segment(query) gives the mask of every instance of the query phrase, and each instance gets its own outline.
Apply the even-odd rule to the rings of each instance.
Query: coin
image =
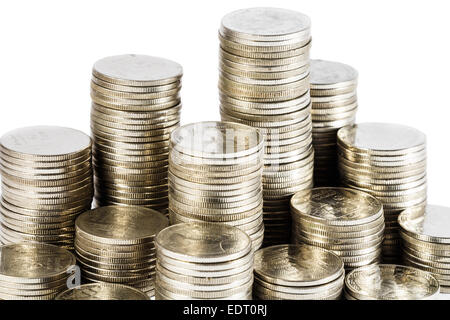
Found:
[[[102,283],[94,283],[90,284],[86,284],[73,288],[67,290],[59,294],[54,300],[149,300],[149,297],[142,292],[138,290],[131,287],[118,284]]]

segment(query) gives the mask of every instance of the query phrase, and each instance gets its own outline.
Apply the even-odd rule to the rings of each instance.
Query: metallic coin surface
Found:
[[[149,300],[149,297],[141,291],[138,290],[131,287],[118,284],[102,283],[94,283],[90,284],[85,284],[65,291],[59,294],[54,300]]]

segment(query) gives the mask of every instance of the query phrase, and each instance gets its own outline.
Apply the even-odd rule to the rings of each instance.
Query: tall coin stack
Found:
[[[156,279],[156,300],[251,300],[252,296],[253,274],[253,257],[252,242],[246,233],[233,226],[217,224],[193,223],[184,223],[171,226],[160,232],[156,239],[156,252],[157,256]]]
[[[263,147],[263,136],[254,128],[236,123],[218,122],[201,122],[183,126],[175,130],[172,134],[169,161],[169,208],[171,223],[194,222],[200,221],[227,224],[238,227],[251,237],[255,251],[263,244],[264,228],[262,213],[263,200],[262,195]]]
[[[94,64],[91,86],[92,107],[91,116],[91,126],[94,143],[93,148],[93,158],[96,192],[95,197],[97,205],[138,205],[154,209],[167,214],[168,200],[167,171],[170,133],[179,125],[181,104],[179,93],[181,86],[182,68],[179,64],[165,59],[140,55],[121,55],[101,59]]]
[[[311,40],[310,29],[310,18],[300,13],[284,9],[268,8],[252,8],[232,12],[223,18],[219,33],[220,45],[220,76],[219,83],[222,120],[236,122],[259,128],[265,137],[265,149],[263,183],[265,236],[264,245],[289,243],[290,228],[289,199],[296,192],[313,186],[313,154],[309,86],[309,53]]]
[[[342,63],[322,60],[311,60],[310,82],[311,86],[310,94],[311,98],[313,130],[314,162],[314,178],[315,186],[334,186],[338,185],[337,153],[336,140],[337,131],[343,126],[354,124],[357,110],[357,80],[358,74],[356,70],[350,66]]]
[[[72,275],[76,261],[75,256],[67,250],[53,245],[34,243],[18,243],[0,246],[0,300],[52,300],[61,292],[67,289],[69,279]]]
[[[303,245],[280,245],[268,247],[259,250],[255,253],[254,272],[255,277],[254,292],[254,297],[263,300],[337,300],[341,298],[344,281],[344,265],[341,259],[336,255],[329,251],[320,248],[302,244]]]
[[[383,203],[385,219],[385,239],[383,245],[383,259],[385,263],[398,262],[400,255],[400,243],[399,228],[397,220],[400,212],[407,208],[425,205],[427,197],[426,161],[426,136],[421,132],[413,128],[401,125],[381,123],[363,123],[342,128],[338,132],[338,138],[339,167],[341,182],[346,186],[358,189],[367,192],[376,197]]]
[[[437,298],[439,294],[439,284],[435,277],[429,273],[415,268],[397,265],[387,264],[370,265],[359,268],[352,271],[346,276],[345,283],[345,296],[347,300],[433,300]]]
[[[421,208],[411,208],[404,211],[399,215],[400,233],[402,240],[403,259],[405,263],[419,269],[433,273],[440,282],[440,293],[450,293],[450,208],[433,205],[428,205]]]
[[[293,218],[293,232],[292,239],[294,243],[304,243],[328,249],[341,257],[347,270],[370,264],[379,262],[381,257],[381,246],[383,241],[384,227],[383,207],[380,201],[366,193],[352,189],[324,187],[300,192],[294,195],[291,200],[291,206]]]
[[[87,281],[117,283],[134,287],[144,292],[150,297],[154,296],[155,250],[154,241],[158,233],[168,225],[168,220],[163,214],[148,208],[133,206],[105,206],[85,212],[76,219],[76,233],[75,248],[83,279]]]
[[[81,213],[91,208],[93,192],[91,157],[91,140],[89,136],[77,130],[67,128],[51,126],[37,126],[18,129],[8,132],[0,138],[0,161],[2,177],[2,197],[0,205],[0,241],[5,244],[27,241],[46,243],[56,245],[69,249],[73,249],[74,227],[76,217]]]

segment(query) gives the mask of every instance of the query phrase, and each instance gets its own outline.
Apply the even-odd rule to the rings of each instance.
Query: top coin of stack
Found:
[[[265,149],[263,183],[264,203],[265,245],[285,243],[289,242],[290,229],[289,198],[296,192],[313,186],[313,157],[309,86],[309,54],[311,39],[309,18],[301,13],[284,9],[268,8],[252,8],[235,11],[224,17],[219,31],[220,47],[220,76],[219,83],[222,120],[237,122],[259,128],[265,137]]]
[[[339,169],[342,183],[347,186],[367,192],[376,197],[383,203],[386,225],[385,240],[383,244],[383,258],[385,262],[397,261],[400,255],[400,238],[398,232],[398,216],[400,212],[409,207],[420,206],[426,202],[427,194],[426,165],[426,138],[423,133],[413,128],[401,125],[381,123],[363,123],[342,128],[338,132]]]
[[[311,67],[310,80],[311,88],[310,92],[311,96],[313,131],[313,144],[315,153],[314,158],[314,176],[315,186],[333,186],[338,184],[337,156],[336,139],[337,129],[354,123],[357,110],[357,82],[358,72],[352,67],[343,63],[321,60],[310,60]]]
[[[121,55],[101,59],[94,64],[91,86],[92,107],[91,116],[91,126],[94,142],[93,153],[96,193],[96,204],[101,205],[141,205],[167,213],[168,198],[167,179],[168,153],[170,133],[179,125],[181,104],[179,93],[181,86],[182,68],[179,64],[165,59],[141,55]]]
[[[155,298],[159,300],[196,300],[200,299],[225,300],[251,300],[252,296],[253,274],[253,253],[251,240],[246,233],[235,227],[220,224],[190,223],[182,223],[171,226],[160,232],[156,239],[156,246],[157,262],[155,287],[156,289]]]
[[[255,254],[254,272],[255,276],[254,293],[254,297],[263,300],[279,300],[283,299],[294,300],[336,300],[341,297],[344,281],[344,265],[341,259],[336,255],[329,251],[316,247],[302,244],[300,245],[280,245],[268,247],[258,250]]]
[[[81,268],[83,278],[88,281],[126,284],[141,290],[150,296],[154,295],[155,250],[154,241],[158,233],[168,225],[168,220],[163,214],[148,208],[133,206],[106,206],[85,212],[76,219],[76,232],[75,247],[77,258]]]
[[[53,245],[34,243],[29,242],[6,245],[0,247],[0,299],[5,300],[51,300],[62,291],[67,289],[69,278],[72,274],[76,261],[74,255],[67,250]]]
[[[74,222],[79,213],[86,211],[91,207],[93,192],[91,158],[91,139],[85,134],[75,129],[51,126],[33,126],[14,130],[3,135],[0,140],[0,161],[2,177],[2,197],[0,205],[0,241],[5,244],[26,241],[40,242],[58,245],[69,249],[73,249],[74,227]]]
[[[381,253],[381,245],[383,240],[384,228],[383,208],[381,203],[374,197],[366,193],[352,189],[323,187],[299,192],[294,195],[291,200],[291,206],[293,218],[293,243],[301,243],[301,242],[331,250],[342,258],[347,270],[380,261]]]
[[[345,283],[345,295],[348,300],[432,300],[437,298],[439,294],[439,284],[435,277],[429,273],[415,268],[397,265],[381,264],[383,265],[370,265],[359,268],[352,271],[346,276]]]
[[[180,127],[172,133],[169,161],[169,208],[171,223],[192,222],[201,221],[226,224],[238,227],[249,235],[253,242],[254,249],[258,249],[262,244],[264,232],[264,226],[262,216],[262,201],[263,138],[259,131],[248,126],[235,123],[219,122],[199,122]]]
[[[143,292],[131,287],[123,285],[118,284],[106,283],[93,283],[89,284],[86,284],[69,289],[59,294],[54,300],[149,300],[149,297]]]
[[[419,269],[431,272],[436,276],[440,283],[441,289],[441,293],[450,293],[450,208],[433,205],[426,205],[428,206],[407,209],[400,214],[398,219],[400,226],[400,234],[402,238],[402,248],[404,261],[408,264]]]

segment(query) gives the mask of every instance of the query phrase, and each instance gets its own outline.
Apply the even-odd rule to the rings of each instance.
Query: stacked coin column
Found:
[[[291,205],[293,224],[293,230],[292,239],[294,243],[304,243],[328,249],[341,257],[347,270],[374,263],[381,262],[381,249],[384,233],[384,225],[383,208],[381,202],[374,197],[366,193],[352,189],[323,187],[296,193],[291,200]]]
[[[310,75],[311,91],[310,89],[311,98],[313,130],[314,162],[314,182],[316,187],[321,186],[338,186],[337,156],[336,137],[338,129],[347,125],[353,124],[355,120],[357,109],[357,95],[356,91],[357,83],[357,71],[348,65],[337,62],[321,60],[311,60],[311,68]]]
[[[81,268],[82,276],[84,281],[117,283],[131,286],[142,291],[151,297],[154,295],[155,251],[154,241],[158,233],[168,226],[168,219],[161,213],[151,209],[137,206],[106,206],[84,212],[76,219],[76,233],[75,248],[78,262]]]
[[[165,59],[139,55],[124,55],[105,58],[96,62],[93,68],[91,87],[92,106],[91,119],[92,136],[94,140],[93,153],[96,192],[95,197],[97,205],[140,205],[166,213],[168,205],[167,173],[169,140],[170,134],[179,124],[181,104],[179,94],[181,86],[182,67],[178,64]]]
[[[180,127],[172,133],[169,161],[169,211],[171,223],[192,222],[200,221],[225,224],[235,226],[246,232],[252,240],[254,249],[258,249],[262,244],[264,233],[264,227],[262,213],[263,200],[262,194],[263,146],[263,136],[259,131],[251,127],[235,123],[207,122],[201,122]]]
[[[344,185],[367,192],[376,197],[383,203],[386,227],[385,232],[385,239],[383,243],[383,258],[385,263],[399,262],[400,254],[400,243],[399,228],[397,220],[400,212],[411,207],[422,206],[426,203],[427,195],[426,162],[426,138],[424,134],[416,129],[401,125],[381,123],[362,123],[342,128],[338,132],[338,143],[340,179]]]
[[[220,77],[219,81],[221,112],[222,120],[242,123],[259,128],[266,138],[265,149],[263,183],[264,201],[265,245],[289,243],[290,229],[289,199],[295,192],[312,187],[313,181],[313,164],[312,127],[310,110],[309,77],[310,21],[308,17],[300,13],[283,9],[265,8],[253,8],[232,12],[223,18],[219,34],[220,44]]]
[[[160,232],[156,239],[157,264],[156,269],[155,296],[156,300],[183,300],[200,299],[205,300],[209,299],[220,300],[252,300],[253,272],[253,257],[252,242],[246,233],[233,226],[217,224],[193,223],[182,223],[171,226]]]
[[[38,126],[17,129],[5,134],[0,140],[0,159],[2,178],[2,197],[0,205],[0,241],[5,244],[29,241],[53,244],[69,249],[73,249],[74,230],[75,219],[80,213],[90,209],[93,195],[91,156],[91,140],[89,136],[77,130],[68,128],[48,126]]]

